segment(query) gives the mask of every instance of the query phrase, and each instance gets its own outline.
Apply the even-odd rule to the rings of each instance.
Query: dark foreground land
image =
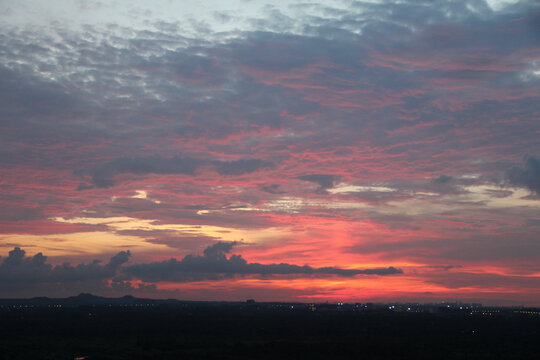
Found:
[[[86,304],[70,306],[0,306],[0,359],[327,359],[540,359],[540,316],[530,313],[514,311],[492,312],[444,311],[438,312],[388,311],[382,308],[369,311],[356,308],[340,309],[330,306],[314,310],[306,306],[283,304],[266,305],[234,303],[163,303],[141,304]]]

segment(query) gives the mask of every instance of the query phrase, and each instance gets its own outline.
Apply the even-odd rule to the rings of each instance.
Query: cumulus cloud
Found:
[[[347,277],[358,275],[390,275],[401,274],[402,270],[393,267],[365,269],[344,269],[333,267],[325,267],[317,268],[306,265],[302,266],[284,263],[276,264],[249,263],[240,255],[234,255],[226,256],[236,243],[219,242],[206,248],[201,256],[187,255],[181,261],[173,258],[166,261],[132,265],[124,268],[124,273],[148,282],[159,281],[176,281],[180,282],[187,281],[216,280],[233,277],[237,275],[297,275],[302,276],[319,274],[324,275],[335,275]]]
[[[47,263],[47,257],[40,252],[31,257],[27,257],[25,251],[19,247],[15,247],[3,261],[0,265],[0,285],[13,284],[22,286],[35,283],[65,283],[109,279],[117,275],[119,268],[128,261],[131,255],[129,251],[122,251],[110,258],[110,261],[106,264],[101,264],[100,260],[95,260],[87,264],[82,263],[77,265],[73,265],[66,263],[55,266]]]
[[[514,167],[509,170],[506,174],[507,179],[510,184],[525,187],[535,193],[540,193],[540,159],[532,156],[528,156],[530,157],[525,158],[525,163],[523,167]]]
[[[362,269],[343,269],[335,267],[325,267],[317,268],[306,265],[302,266],[284,263],[272,264],[249,263],[240,255],[227,255],[237,243],[233,242],[217,242],[205,249],[202,255],[186,255],[181,261],[174,258],[165,261],[125,265],[131,256],[130,251],[122,251],[111,257],[108,263],[102,264],[99,260],[73,265],[66,263],[54,266],[47,263],[47,257],[40,252],[29,258],[23,249],[16,246],[0,264],[0,287],[13,291],[17,290],[42,289],[47,286],[66,288],[76,288],[80,291],[102,290],[109,288],[116,290],[151,290],[154,282],[165,281],[185,282],[207,280],[220,280],[240,275],[295,275],[299,276],[322,275],[334,275],[348,277],[359,275],[392,275],[401,274],[402,270],[394,267]],[[133,285],[132,279],[141,280],[145,283],[143,287]],[[105,281],[112,281],[108,285]]]

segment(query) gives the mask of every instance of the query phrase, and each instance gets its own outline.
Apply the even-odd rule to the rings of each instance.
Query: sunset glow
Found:
[[[124,1],[104,3],[26,0],[1,2],[0,65],[0,297],[61,296],[89,292],[110,297],[130,293],[139,296],[196,300],[347,301],[466,301],[508,305],[540,305],[540,5],[534,1],[355,1],[326,0],[307,4],[294,1]]]

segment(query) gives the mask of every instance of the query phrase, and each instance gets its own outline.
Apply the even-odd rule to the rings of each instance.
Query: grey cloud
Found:
[[[271,194],[283,194],[286,192],[280,190],[280,185],[278,184],[269,184],[271,185],[267,185],[261,186],[261,190]]]
[[[128,261],[131,255],[129,251],[121,251],[110,259],[109,263],[103,265],[97,260],[87,264],[82,263],[74,266],[68,263],[55,266],[47,263],[47,257],[40,253],[38,253],[32,257],[27,257],[25,251],[16,246],[3,261],[0,265],[0,284],[6,284],[18,286],[24,286],[39,283],[64,283],[103,280],[108,279],[115,276],[122,265]]]
[[[10,221],[29,220],[33,220],[43,218],[43,215],[41,209],[37,207],[31,207],[15,205],[4,206],[4,210],[0,212],[0,221]]]
[[[237,243],[235,242],[218,242],[206,248],[203,253],[203,256],[207,258],[221,259],[225,258],[225,254],[230,252],[232,249]]]
[[[326,192],[326,190],[333,187],[334,186],[334,182],[338,179],[338,177],[334,175],[324,174],[311,174],[307,175],[304,175],[297,177],[298,179],[315,183],[319,185],[317,192]]]
[[[453,179],[453,177],[452,176],[444,175],[440,175],[439,177],[433,180],[433,183],[438,184],[446,184],[452,181]]]
[[[391,229],[402,231],[419,230],[420,228],[415,221],[414,217],[396,214],[389,215],[385,214],[380,214],[375,212],[371,213],[366,213],[370,220],[376,223],[383,224]]]
[[[425,268],[440,270],[448,271],[454,269],[458,268],[462,268],[462,265],[432,265],[430,266],[425,266]]]
[[[196,168],[201,164],[194,159],[177,157],[167,158],[156,157],[120,158],[116,159],[104,164],[88,170],[78,170],[74,172],[79,175],[91,174],[91,185],[81,184],[78,189],[82,190],[93,187],[104,188],[115,185],[113,178],[116,174],[122,173],[145,174],[151,173],[162,174],[193,174]]]
[[[205,249],[202,256],[192,255],[186,255],[180,262],[174,258],[161,262],[144,263],[126,266],[131,255],[130,251],[122,251],[112,257],[107,264],[102,264],[97,260],[84,264],[72,265],[68,263],[55,266],[47,263],[47,257],[40,253],[28,258],[25,251],[18,247],[14,248],[0,264],[0,284],[4,289],[17,290],[28,290],[41,288],[47,284],[52,284],[56,286],[73,287],[79,289],[86,284],[90,287],[94,288],[98,287],[102,290],[107,287],[103,280],[111,280],[117,283],[116,289],[129,288],[138,289],[131,285],[130,279],[135,278],[145,282],[168,281],[177,281],[181,282],[207,280],[219,280],[240,275],[333,275],[349,277],[357,275],[390,275],[401,274],[402,270],[393,267],[364,269],[344,269],[333,267],[314,268],[307,265],[301,266],[284,263],[274,264],[249,263],[240,255],[226,256],[237,243],[233,242],[217,242]]]
[[[123,264],[128,262],[131,255],[131,254],[129,250],[127,251],[122,251],[110,258],[110,263],[109,261],[108,267],[114,270],[118,268]]]
[[[453,176],[443,174],[428,183],[419,183],[414,186],[416,191],[424,191],[437,193],[447,195],[451,194],[455,195],[467,193],[468,191],[463,188],[464,185],[471,185],[480,181],[478,179],[470,178],[460,178]]]
[[[527,219],[525,220],[525,224],[529,226],[540,226],[540,219],[534,219],[530,218],[532,219]]]
[[[271,168],[274,164],[270,162],[259,159],[241,159],[234,161],[216,161],[214,162],[216,170],[219,174],[226,175],[240,175],[257,171],[263,169]]]
[[[90,292],[115,295],[130,293],[159,293],[154,284],[136,283],[123,279],[119,270],[128,261],[131,254],[127,251],[122,251],[110,258],[109,263],[103,264],[96,260],[87,264],[71,265],[67,263],[55,266],[47,263],[47,257],[41,253],[28,257],[23,249],[15,247],[6,258],[0,260],[0,296],[19,296],[23,297],[34,296],[70,296],[77,293]]]
[[[203,256],[186,255],[181,261],[174,258],[166,261],[132,265],[124,268],[124,273],[145,281],[185,281],[218,280],[233,277],[237,275],[284,275],[288,274],[295,275],[335,275],[348,277],[358,275],[388,275],[401,274],[403,271],[394,267],[366,269],[344,269],[332,267],[315,268],[307,265],[301,266],[284,263],[276,264],[249,263],[240,255],[226,256],[236,243],[218,242],[204,250]]]
[[[504,198],[509,196],[513,194],[513,192],[509,190],[502,190],[488,189],[484,191],[491,197],[496,198]]]
[[[115,185],[113,177],[118,174],[125,173],[138,174],[179,174],[194,175],[196,170],[201,167],[210,165],[213,166],[218,173],[224,175],[240,175],[253,172],[273,166],[273,163],[259,159],[241,159],[233,161],[212,161],[201,159],[186,157],[174,157],[168,158],[157,156],[150,157],[118,158],[93,168],[76,170],[75,174],[83,176],[90,175],[90,184],[84,184],[79,185],[78,190],[83,190],[95,187],[100,188],[106,188]]]
[[[410,135],[387,136],[386,131],[408,125],[409,121],[395,119],[398,112],[378,101],[390,93],[388,88],[400,91],[423,88],[432,80],[443,77],[455,79],[456,74],[441,70],[400,71],[389,68],[374,68],[357,60],[369,61],[371,55],[367,50],[397,49],[399,55],[405,58],[426,51],[427,59],[436,60],[437,54],[476,59],[475,53],[462,53],[471,49],[471,40],[478,44],[500,38],[487,35],[515,21],[508,17],[480,21],[466,5],[470,2],[457,2],[436,7],[413,3],[391,4],[362,4],[362,16],[344,10],[311,26],[326,33],[329,28],[340,29],[341,33],[361,28],[364,36],[340,37],[332,42],[322,36],[304,36],[261,31],[243,34],[227,43],[204,44],[179,38],[179,34],[168,33],[177,26],[173,23],[165,32],[140,32],[132,39],[125,39],[112,32],[102,33],[90,27],[83,38],[60,31],[65,44],[30,33],[14,33],[2,38],[6,64],[24,63],[35,64],[42,71],[17,71],[5,68],[9,81],[5,83],[5,119],[27,116],[16,111],[33,111],[28,117],[45,114],[64,115],[62,120],[56,116],[44,122],[33,122],[18,131],[17,137],[33,135],[56,143],[67,138],[89,143],[86,134],[92,129],[94,141],[98,134],[107,139],[122,137],[134,140],[119,146],[116,153],[130,154],[137,146],[139,136],[148,136],[150,142],[170,133],[191,138],[201,137],[218,138],[246,129],[236,119],[249,119],[250,125],[296,128],[297,124],[284,124],[279,114],[282,109],[301,115],[315,111],[321,113],[320,119],[331,118],[335,121],[316,121],[317,133],[328,134],[337,129],[346,131],[339,138],[343,144],[356,144],[360,129],[378,143],[394,143]],[[324,85],[339,91],[369,87],[374,93],[350,98],[329,93],[339,103],[353,100],[360,105],[386,107],[385,113],[344,111],[305,100],[311,91],[288,91],[279,85],[266,85],[256,81],[237,64],[277,72],[317,66],[318,71],[302,79],[291,78],[284,81],[294,85]],[[420,116],[445,119],[449,116],[456,119],[418,130],[417,136],[446,131],[450,143],[453,139],[450,125],[461,119],[482,118],[465,113],[453,115],[443,114],[432,106],[433,100],[445,94],[438,90],[432,95],[419,95],[400,98],[404,108],[419,109]],[[448,36],[454,32],[426,25],[446,18],[450,14],[462,14],[464,23],[458,30],[474,36]],[[533,36],[505,37],[504,45],[486,44],[496,50],[505,46],[503,54],[511,53],[529,45]],[[485,79],[490,88],[521,85],[514,70],[507,73],[499,72],[495,80]],[[255,164],[246,163],[216,166],[225,174],[235,174]],[[82,184],[79,188],[112,186],[105,168],[105,174],[97,174],[93,185]],[[44,44],[38,52],[48,56],[37,56],[27,43]],[[406,31],[415,27],[415,36],[394,36]],[[27,93],[36,93],[36,100],[29,106]],[[498,62],[511,61],[507,56],[493,56]],[[328,68],[314,63],[319,61],[337,65]],[[480,104],[473,112],[481,112],[487,104]],[[383,48],[378,40],[382,37],[388,42]],[[338,10],[321,7],[328,14]],[[172,120],[168,122],[155,121],[162,117]],[[444,40],[445,47],[432,45]],[[377,125],[372,128],[366,127],[367,121]],[[58,160],[67,155],[49,157]],[[57,76],[54,82],[48,73]],[[17,119],[17,128],[24,123]],[[486,71],[474,71],[485,76]],[[46,94],[55,94],[52,100]]]
[[[511,169],[506,173],[506,177],[509,183],[513,185],[522,186],[527,188],[533,192],[540,193],[540,159],[532,156],[530,156],[525,159],[525,163],[523,167],[515,167]]]

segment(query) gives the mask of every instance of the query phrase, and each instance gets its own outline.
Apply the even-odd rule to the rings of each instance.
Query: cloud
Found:
[[[430,266],[425,266],[425,268],[433,269],[437,269],[445,271],[448,271],[453,269],[462,268],[462,265],[428,265]]]
[[[207,280],[221,280],[239,275],[258,275],[262,276],[277,275],[295,275],[299,276],[322,275],[334,275],[346,277],[351,277],[357,275],[392,275],[401,274],[402,270],[394,267],[362,269],[344,269],[333,267],[327,267],[315,268],[307,265],[301,266],[284,263],[272,264],[249,263],[240,255],[227,255],[238,242],[218,242],[205,248],[202,256],[196,255],[186,255],[180,262],[174,258],[165,261],[125,265],[131,256],[130,251],[122,251],[111,257],[108,263],[102,265],[99,260],[73,265],[66,263],[54,266],[47,263],[47,257],[40,253],[28,258],[25,251],[16,246],[0,264],[0,287],[12,290],[20,290],[39,289],[45,286],[59,286],[65,288],[75,287],[84,290],[85,283],[88,287],[87,291],[97,287],[103,290],[109,286],[106,281],[112,280],[115,289],[140,289],[132,285],[131,279],[137,279],[147,283],[163,281],[183,282]]]
[[[242,159],[234,161],[214,161],[215,168],[218,173],[222,175],[240,175],[257,171],[262,169],[269,168],[273,167],[273,163],[259,159]]]
[[[512,293],[516,290],[526,291],[530,293],[536,291],[540,285],[540,281],[538,277],[534,276],[520,276],[520,274],[513,274],[509,276],[505,274],[487,273],[474,273],[460,270],[447,272],[444,276],[439,276],[426,274],[426,281],[432,283],[446,287],[450,289],[468,288],[473,287],[491,289],[508,289],[508,292]],[[513,301],[519,302],[514,295]],[[506,292],[499,290],[502,293]]]
[[[225,254],[230,252],[232,249],[237,243],[235,242],[219,242],[207,247],[203,252],[203,257],[217,259],[225,259]]]
[[[70,296],[83,292],[89,292],[117,296],[129,293],[140,293],[146,295],[160,293],[155,284],[147,284],[139,282],[132,282],[122,278],[120,269],[129,259],[131,255],[129,251],[122,251],[111,257],[108,263],[102,264],[98,259],[88,263],[73,265],[66,263],[54,266],[47,263],[47,256],[38,253],[31,257],[26,256],[26,251],[16,246],[5,259],[0,259],[0,296],[18,297],[39,296]]]
[[[282,194],[286,193],[285,191],[281,191],[280,189],[280,185],[278,184],[270,184],[268,185],[264,185],[260,187],[262,191],[264,191],[271,194]]]
[[[300,180],[302,180],[315,183],[319,185],[319,188],[315,191],[321,193],[326,193],[326,190],[333,187],[335,181],[339,178],[335,175],[323,174],[310,174],[296,177]]]
[[[164,230],[145,230],[138,229],[134,230],[121,230],[117,231],[118,234],[142,237],[144,238],[146,242],[165,245],[171,248],[174,248],[186,251],[194,250],[198,250],[202,247],[212,244],[221,239],[219,237],[200,234],[195,234],[187,232]]]
[[[263,169],[272,167],[273,163],[259,159],[241,159],[233,161],[212,161],[188,157],[174,157],[168,158],[157,156],[150,157],[118,158],[92,168],[75,170],[75,174],[82,176],[90,175],[90,184],[80,184],[77,190],[86,190],[94,187],[101,188],[105,188],[113,186],[115,182],[113,178],[116,174],[128,173],[140,175],[145,174],[177,174],[194,175],[196,170],[203,166],[213,166],[216,172],[222,175],[240,175],[257,171]]]
[[[17,15],[2,23],[0,34],[0,209],[1,233],[6,234],[96,231],[88,225],[61,223],[50,220],[57,217],[114,216],[151,220],[159,225],[180,224],[214,225],[237,229],[258,229],[279,234],[271,246],[285,247],[293,237],[298,247],[288,263],[310,262],[310,254],[338,260],[349,245],[364,256],[399,262],[447,263],[467,257],[495,264],[516,256],[532,263],[538,209],[535,205],[511,206],[512,193],[487,188],[480,197],[470,185],[485,185],[517,158],[519,164],[505,175],[505,183],[539,192],[538,157],[519,163],[521,154],[538,151],[539,51],[538,3],[526,0],[493,12],[483,0],[446,2],[332,2],[298,5],[260,13],[256,22],[247,18],[255,12],[236,14],[228,24],[232,27],[214,32],[216,21],[196,21],[197,31],[186,31],[189,22],[170,23],[144,17],[145,25],[116,19],[115,8],[102,7],[110,16],[80,27],[62,21],[48,22],[59,13],[53,11],[37,23]],[[227,236],[209,235],[201,234],[160,233],[146,235],[146,241],[175,247],[182,254],[195,252]],[[242,272],[316,272],[315,268],[283,264],[257,266],[228,255],[222,258],[192,256],[192,262],[235,263]],[[160,204],[129,198],[136,189],[147,189]],[[339,192],[339,180],[372,187],[361,191]],[[329,255],[328,234],[337,241],[352,239]],[[5,243],[40,246],[40,241],[18,238]],[[509,207],[490,208],[491,201],[507,197]],[[179,258],[173,266],[179,278],[189,276],[177,269],[188,264]],[[376,191],[372,184],[384,184],[395,192]],[[192,278],[208,278],[211,273],[192,272]],[[78,189],[113,188],[108,190],[74,192]],[[280,262],[279,257],[267,256],[264,262]],[[86,263],[86,270],[106,268]],[[478,174],[476,179],[463,178],[464,174]],[[329,192],[327,201],[314,200]],[[115,231],[102,224],[102,231]],[[8,25],[21,20],[20,27]]]
[[[162,281],[174,281],[178,282],[212,280],[219,280],[240,275],[297,275],[301,276],[312,275],[334,275],[348,277],[359,275],[390,275],[401,274],[402,270],[393,267],[365,269],[344,269],[333,267],[327,267],[315,268],[307,265],[301,266],[284,263],[276,264],[249,263],[240,255],[226,256],[237,243],[229,243],[219,242],[206,248],[201,256],[187,255],[181,261],[174,258],[165,261],[131,265],[124,268],[124,273],[147,282]]]
[[[446,184],[452,181],[453,179],[453,177],[452,176],[444,175],[445,174],[441,175],[437,178],[433,180],[433,183],[438,184]]]
[[[47,257],[40,253],[35,254],[33,257],[27,257],[25,251],[16,246],[3,261],[0,265],[0,284],[4,285],[25,286],[42,283],[61,283],[80,282],[96,280],[104,280],[109,279],[117,275],[119,268],[128,261],[131,255],[129,251],[122,251],[110,258],[109,263],[101,265],[99,259],[87,264],[82,263],[74,266],[68,263],[55,266],[46,263]]]
[[[29,220],[33,220],[43,218],[43,215],[41,209],[37,207],[30,207],[15,205],[11,205],[8,210],[0,212],[0,221],[12,221]]]
[[[506,176],[508,182],[513,185],[522,186],[527,188],[536,194],[540,193],[540,159],[532,156],[525,157],[525,163],[523,167],[514,167],[507,171]]]

